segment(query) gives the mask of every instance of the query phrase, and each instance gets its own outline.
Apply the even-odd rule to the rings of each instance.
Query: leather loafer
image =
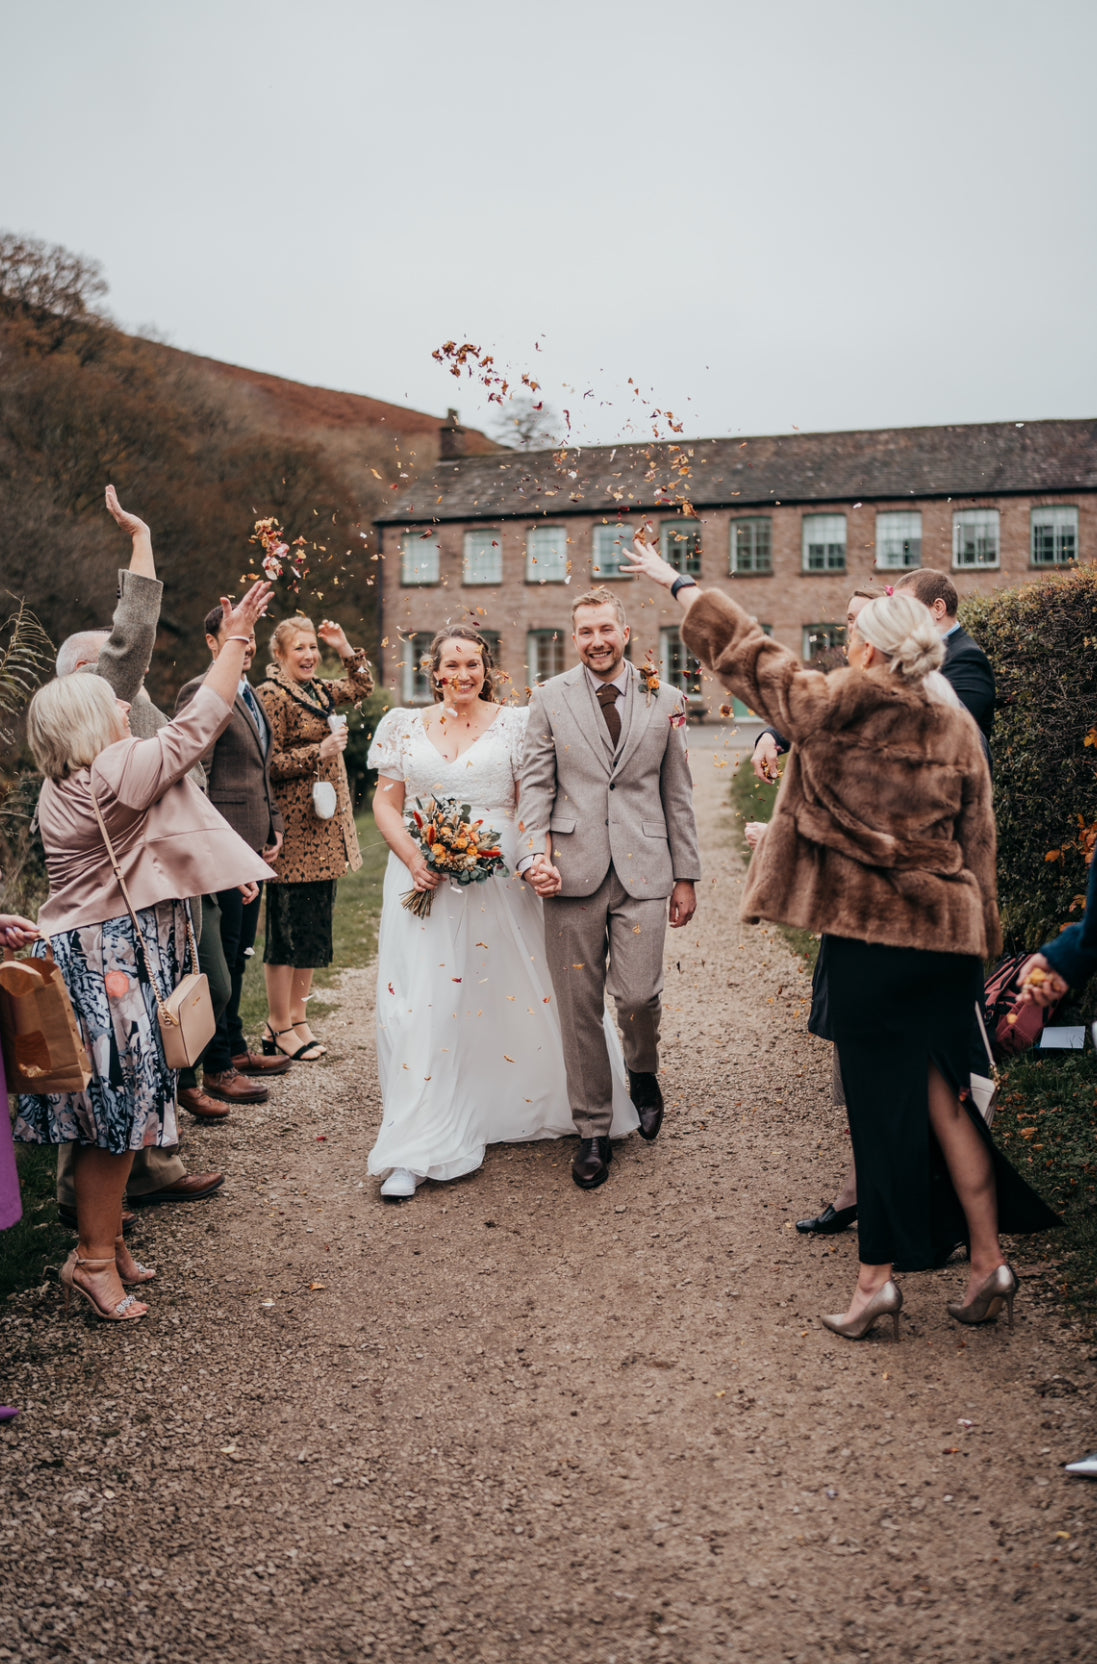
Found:
[[[639,1132],[646,1141],[655,1141],[661,1128],[664,1112],[664,1102],[657,1075],[650,1073],[636,1073],[629,1070],[630,1097],[639,1115]]]
[[[224,1184],[224,1176],[219,1173],[187,1174],[172,1184],[155,1191],[129,1197],[134,1207],[170,1202],[189,1202],[207,1199]]]
[[[199,1121],[224,1121],[231,1113],[226,1103],[219,1102],[208,1096],[198,1087],[182,1088],[177,1091],[177,1103],[179,1107],[185,1109]]]
[[[609,1169],[612,1158],[612,1145],[608,1136],[580,1140],[579,1148],[572,1165],[572,1177],[578,1186],[585,1189],[593,1189],[605,1182],[609,1175]]]
[[[832,1204],[828,1204],[826,1208],[816,1217],[795,1222],[797,1231],[806,1234],[832,1235],[842,1232],[857,1220],[857,1206],[836,1210]]]
[[[241,1074],[253,1076],[274,1076],[283,1075],[289,1071],[293,1060],[287,1057],[259,1055],[249,1052],[232,1058],[233,1069]]]
[[[264,1086],[253,1085],[233,1068],[223,1072],[212,1073],[207,1070],[203,1075],[203,1089],[208,1096],[233,1104],[259,1103],[268,1101],[270,1095]]]
[[[58,1214],[59,1222],[67,1228],[74,1231],[78,1230],[78,1221],[75,1207],[64,1204],[58,1204]],[[131,1211],[123,1211],[122,1216],[122,1228],[124,1236],[129,1235],[137,1217]]]

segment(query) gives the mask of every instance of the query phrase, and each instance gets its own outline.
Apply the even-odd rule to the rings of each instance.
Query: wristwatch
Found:
[[[677,578],[672,584],[670,588],[671,597],[676,598],[679,592],[683,589],[691,587],[697,587],[696,581],[693,577],[684,575]]]

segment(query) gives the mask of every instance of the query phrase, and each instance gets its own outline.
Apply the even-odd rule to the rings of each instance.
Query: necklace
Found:
[[[266,677],[259,687],[270,686],[278,688],[297,705],[315,715],[325,718],[335,709],[335,700],[322,682],[311,680],[307,683],[294,685],[290,683],[289,679],[277,674]],[[316,704],[297,691],[298,687],[314,693],[316,697]]]

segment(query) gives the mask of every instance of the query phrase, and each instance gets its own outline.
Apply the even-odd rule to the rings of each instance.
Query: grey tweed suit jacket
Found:
[[[684,726],[686,707],[679,690],[662,686],[649,700],[636,670],[630,665],[629,718],[615,752],[609,746],[604,720],[582,664],[535,689],[530,701],[528,730],[521,764],[519,857],[546,851],[546,834],[551,833],[553,862],[561,871],[564,896],[586,896],[598,889],[612,864],[627,894],[642,900],[668,897],[676,880],[699,880],[700,862]]]
[[[117,697],[130,704],[130,731],[136,738],[151,739],[171,720],[152,702],[143,685],[154,650],[163,590],[162,582],[124,569],[119,572],[119,596],[109,637],[100,654],[97,671],[109,684]],[[205,772],[198,762],[190,772],[190,778],[205,790]]]

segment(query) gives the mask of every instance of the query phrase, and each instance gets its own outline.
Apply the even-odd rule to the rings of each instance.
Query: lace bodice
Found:
[[[386,713],[378,725],[368,755],[368,764],[384,777],[404,781],[407,800],[452,797],[474,805],[478,809],[512,813],[516,801],[518,776],[529,711],[502,705],[488,730],[454,762],[446,762],[427,736],[421,711],[397,707]]]

